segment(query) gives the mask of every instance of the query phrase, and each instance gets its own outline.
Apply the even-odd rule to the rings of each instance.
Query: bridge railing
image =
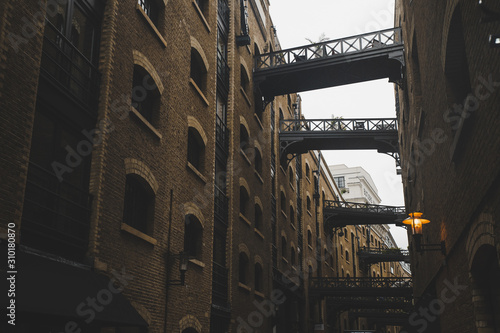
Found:
[[[397,255],[408,256],[409,254],[408,250],[404,250],[396,248],[388,249],[384,249],[365,247],[361,247],[358,252],[358,255]]]
[[[366,288],[389,288],[412,289],[412,277],[361,277],[355,278],[349,277],[314,277],[309,279],[311,288],[326,289]]]
[[[310,131],[315,132],[349,131],[397,131],[397,119],[391,118],[373,119],[368,119],[294,119],[280,120],[280,132]]]
[[[255,71],[312,60],[321,59],[329,57],[340,56],[353,53],[387,48],[403,44],[401,36],[401,29],[400,27],[343,38],[320,43],[310,44],[304,46],[263,54],[255,57]]]
[[[338,201],[324,200],[324,209],[349,209],[361,211],[365,212],[376,213],[394,214],[396,215],[405,214],[405,207],[395,206],[373,205],[375,204],[362,203],[350,202]]]

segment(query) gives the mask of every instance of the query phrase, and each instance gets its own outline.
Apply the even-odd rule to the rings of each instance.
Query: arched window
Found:
[[[296,263],[296,253],[294,248],[292,245],[291,250],[291,264],[293,267]]]
[[[158,1],[159,0],[138,0],[138,3],[144,12],[155,25],[158,25],[159,20],[160,16],[160,11],[162,7]]]
[[[294,173],[292,167],[289,167],[288,170],[289,180],[290,186],[292,186],[293,188],[294,178]]]
[[[289,215],[290,213],[289,217],[290,215],[290,223],[293,225],[295,225],[295,215],[294,217],[295,213],[293,207],[294,206],[290,206]]]
[[[126,181],[124,205],[123,222],[144,233],[148,233],[152,232],[152,225],[154,213],[155,196],[153,191],[145,179],[135,174],[130,174],[126,176]]]
[[[283,235],[281,238],[281,245],[282,257],[286,259],[287,255],[287,242],[285,237]]]
[[[308,245],[311,246],[312,246],[312,234],[311,230],[308,230],[307,233],[307,237]]]
[[[198,170],[198,171],[203,172],[204,168],[205,144],[199,132],[193,127],[189,127],[188,132],[188,143],[187,156],[188,162]]]
[[[207,70],[204,63],[202,58],[198,51],[194,48],[191,48],[191,59],[190,76],[193,81],[202,93],[206,91],[206,82]]]
[[[305,170],[305,172],[306,178],[310,180],[310,168],[308,163],[306,163]]]
[[[263,216],[261,207],[257,204],[255,204],[254,213],[255,224],[255,228],[258,230],[262,230],[263,225]]]
[[[311,212],[312,210],[312,205],[311,198],[308,196],[307,195],[306,201],[306,205],[307,211]]]
[[[242,65],[240,65],[240,84],[243,91],[248,95],[249,83],[250,83],[248,75],[244,66]]]
[[[195,2],[203,15],[206,16],[206,14],[208,10],[208,0],[195,0]]]
[[[260,152],[258,148],[254,148],[255,155],[254,162],[255,170],[260,176],[262,173],[262,157]]]
[[[249,259],[246,253],[242,252],[240,252],[239,257],[239,282],[243,284],[248,284],[249,264]]]
[[[286,216],[286,199],[285,195],[283,191],[281,191],[280,198],[280,206],[282,211]]]
[[[131,97],[132,95],[132,105],[142,116],[146,120],[153,125],[155,119],[158,115],[160,104],[160,95],[156,84],[150,74],[142,67],[138,65],[134,65],[133,79]]]
[[[346,249],[345,254],[345,259],[346,261],[350,261],[349,254],[349,253]]]
[[[255,282],[255,290],[261,292],[263,291],[263,272],[262,267],[260,263],[255,263],[254,271],[255,279],[254,284]]]
[[[243,216],[247,217],[249,204],[249,195],[245,187],[244,186],[240,186],[240,212]]]
[[[240,147],[242,151],[246,154],[248,153],[246,152],[250,149],[249,138],[249,134],[246,128],[243,124],[240,124]]]
[[[184,248],[184,252],[188,254],[188,256],[201,260],[202,254],[202,237],[203,231],[202,226],[199,220],[193,215],[187,215],[185,218]]]

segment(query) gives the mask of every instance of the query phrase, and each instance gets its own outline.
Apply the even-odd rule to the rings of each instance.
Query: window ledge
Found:
[[[282,173],[286,176],[286,172],[280,164],[280,169]]]
[[[292,223],[290,223],[290,224],[292,228],[292,229],[297,230],[295,225]]]
[[[288,264],[288,260],[284,257],[283,258],[283,255],[281,259],[283,263]]]
[[[250,100],[248,96],[243,88],[244,87],[240,87],[240,91],[242,94],[245,100],[249,107],[253,106],[252,105]]]
[[[309,177],[305,176],[307,177],[305,177],[306,179],[309,183],[310,185],[311,183],[311,179],[310,181]]]
[[[262,299],[265,299],[265,295],[261,292],[259,291],[255,291],[255,296],[256,296]]]
[[[293,192],[294,191],[295,193],[295,189],[292,183],[290,181],[289,184]]]
[[[281,212],[282,216],[283,215],[285,219],[287,219],[287,215],[282,209]]]
[[[141,6],[137,3],[136,2],[136,7],[137,11],[141,13],[143,15],[141,15],[146,21],[157,37],[161,44],[162,44],[163,48],[165,48],[167,47],[167,43],[155,25],[144,11]]]
[[[240,148],[240,153],[243,157],[245,161],[246,161],[248,165],[251,165],[251,162],[249,158],[248,158],[246,154],[243,150],[243,149]]]
[[[206,184],[207,182],[207,180],[205,176],[193,165],[188,161],[187,164],[187,168],[191,170],[202,182]]]
[[[250,226],[251,226],[251,222],[240,212],[239,215],[240,220],[241,220]]]
[[[147,120],[145,119],[143,115],[132,106],[131,107],[131,114],[135,116],[142,124],[146,126],[157,139],[162,140],[162,136],[158,130]]]
[[[313,251],[313,247],[312,246],[308,244],[308,248],[312,251]]]
[[[262,239],[263,239],[265,238],[263,234],[262,235],[261,231],[256,228],[254,228],[254,232]]]
[[[251,292],[251,287],[250,287],[245,284],[241,282],[238,282],[238,287],[248,292]]]
[[[127,224],[122,222],[121,226],[121,230],[133,235],[153,245],[155,245],[157,244],[157,240],[132,227]]]
[[[207,106],[209,106],[209,103],[203,92],[201,90],[192,78],[191,79],[190,77],[189,82],[191,85],[195,90],[198,94],[199,96],[205,104]]]
[[[261,120],[256,113],[254,113],[254,117],[257,123],[261,129],[262,131],[264,128]]]
[[[257,170],[254,170],[254,173],[257,178],[261,184],[264,184],[264,182],[260,174]]]
[[[206,20],[205,16],[201,10],[196,2],[196,1],[193,0],[192,3],[195,8],[195,9],[198,14],[200,18],[204,24],[205,27],[210,34],[211,30],[207,20]]]
[[[195,259],[189,259],[189,262],[201,268],[204,268],[205,266],[205,264],[199,260]]]
[[[309,214],[312,218],[312,212],[311,214],[310,210],[307,210],[308,216]]]

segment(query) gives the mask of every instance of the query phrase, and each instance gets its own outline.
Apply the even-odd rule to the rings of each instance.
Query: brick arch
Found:
[[[164,87],[161,81],[160,77],[154,67],[151,63],[147,58],[147,57],[140,52],[136,50],[133,50],[133,60],[135,65],[138,65],[142,67],[150,74],[156,85],[160,94],[162,94]]]
[[[445,15],[443,20],[443,24],[441,44],[441,57],[443,72],[446,67],[446,62],[448,38],[450,31],[451,22],[453,15],[454,15],[459,3],[459,0],[448,0]]]
[[[285,231],[282,229],[281,232],[281,236],[282,238],[283,236],[288,243],[288,238]]]
[[[263,155],[264,157],[262,149],[260,145],[257,140],[254,140],[254,147],[258,150],[262,157]]]
[[[246,190],[248,195],[250,196],[251,190],[250,192],[250,188],[247,182],[244,178],[240,177],[239,179],[239,183],[240,187],[244,187]]]
[[[181,333],[185,330],[191,328],[195,330],[199,333],[203,332],[202,331],[202,326],[201,324],[195,316],[191,315],[185,315],[179,322],[179,328],[180,328],[179,332]]]
[[[259,206],[262,211],[263,211],[263,205],[259,197],[257,196],[255,196],[254,199],[254,204]]]
[[[260,255],[255,255],[254,260],[254,264],[259,263],[263,269],[264,266],[264,262],[262,258],[263,257],[258,256]]]
[[[251,135],[250,128],[246,120],[243,116],[240,115],[240,125],[242,125],[246,128],[248,135],[249,138],[251,138]]]
[[[466,250],[468,258],[469,269],[472,269],[472,265],[478,251],[482,246],[487,245],[494,246],[492,247],[496,248],[495,239],[494,223],[493,218],[490,214],[481,214],[479,217],[471,227],[466,243]]]
[[[191,42],[191,48],[195,49],[196,51],[200,56],[204,64],[206,70],[208,73],[209,68],[209,64],[208,59],[205,54],[201,45],[195,38],[191,36],[190,38]]]
[[[249,259],[250,257],[250,252],[248,246],[244,243],[240,243],[238,246],[238,251],[239,249],[238,253],[242,253],[242,252],[246,254]]]
[[[207,141],[208,141],[207,137],[203,128],[196,118],[192,117],[193,116],[188,116],[188,127],[191,127],[195,129],[199,134],[202,139],[205,146],[207,145]]]
[[[200,208],[195,204],[191,202],[187,202],[189,203],[184,203],[183,208],[184,206],[184,216],[191,215],[195,216],[198,220],[199,221],[202,228],[204,228],[204,223],[205,219],[203,214]]]
[[[247,65],[245,60],[240,55],[240,63],[242,67],[243,67],[246,72],[248,78],[250,79],[252,76],[249,74],[252,73],[249,69],[248,65]]]
[[[155,194],[157,193],[159,186],[158,182],[149,168],[146,164],[138,160],[131,158],[127,158],[124,160],[125,164],[125,168],[126,174],[135,174],[146,180]]]

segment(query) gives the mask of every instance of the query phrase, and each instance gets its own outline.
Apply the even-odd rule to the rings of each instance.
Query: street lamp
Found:
[[[415,242],[417,252],[432,251],[441,251],[443,255],[447,255],[446,254],[445,242],[443,241],[438,244],[422,244],[422,236],[423,238],[422,229],[423,224],[427,224],[430,223],[430,220],[422,218],[423,213],[419,212],[414,212],[409,214],[409,217],[404,220],[402,224],[411,225],[412,235]]]
[[[174,257],[178,257],[179,259],[179,263],[180,279],[178,280],[169,280],[168,283],[169,286],[173,286],[177,285],[184,286],[185,284],[185,275],[187,271],[188,267],[189,255],[185,252],[181,252],[177,255],[172,256]]]

